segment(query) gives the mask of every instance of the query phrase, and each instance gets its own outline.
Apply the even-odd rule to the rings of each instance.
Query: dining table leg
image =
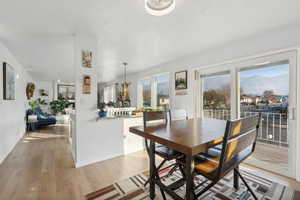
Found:
[[[191,155],[186,155],[185,165],[185,169],[186,185],[186,191],[185,200],[192,200],[193,198],[193,175],[194,161]]]
[[[239,170],[239,166],[237,166],[234,170],[234,178],[233,185],[236,190],[239,190],[239,175],[238,174]]]
[[[150,142],[150,183],[149,181],[150,185],[150,198],[153,199],[155,198],[155,172],[156,174],[155,169],[155,142],[151,141]]]

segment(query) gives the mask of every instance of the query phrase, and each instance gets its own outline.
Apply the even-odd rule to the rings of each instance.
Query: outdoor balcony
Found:
[[[242,112],[240,117],[244,117],[256,115],[259,113],[261,114],[262,119],[260,123],[260,127],[257,140],[258,140],[255,151],[251,158],[247,160],[247,163],[259,167],[272,171],[277,172],[283,172],[288,171],[288,147],[289,147],[287,131],[288,129],[288,115],[285,113],[260,112]],[[209,118],[223,119],[226,120],[230,119],[231,114],[229,110],[204,110],[204,117]]]

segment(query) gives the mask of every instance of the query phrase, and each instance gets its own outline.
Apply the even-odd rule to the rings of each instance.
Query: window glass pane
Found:
[[[287,131],[288,111],[289,77],[289,64],[282,64],[278,65],[274,64],[270,66],[245,70],[240,72],[240,118],[256,115],[257,113],[261,113],[262,121],[260,134],[258,136],[258,140],[281,146],[288,146]]]
[[[289,174],[289,169],[291,165],[290,149],[289,147],[291,139],[289,124],[289,111],[288,113],[290,84],[289,77],[289,65],[288,61],[283,61],[276,63],[272,63],[262,66],[251,68],[245,68],[245,70],[239,72],[240,78],[240,118],[254,116],[260,114],[261,116],[260,128],[258,132],[255,152],[252,155],[246,162],[252,165],[286,175]]]
[[[142,81],[143,95],[143,107],[150,107],[151,105],[151,80],[149,79],[144,80]]]
[[[156,77],[157,89],[157,96],[156,98],[157,102],[157,106],[159,107],[163,107],[168,108],[169,102],[169,75],[167,74],[165,75],[161,75]]]
[[[230,75],[228,71],[227,73],[208,75],[210,76],[204,76],[202,77],[203,89],[203,103],[204,117],[210,118],[225,119],[230,119],[230,98],[231,94],[230,79]]]
[[[111,102],[115,102],[115,86],[113,85],[109,86],[106,86],[104,89],[104,102],[107,103]]]

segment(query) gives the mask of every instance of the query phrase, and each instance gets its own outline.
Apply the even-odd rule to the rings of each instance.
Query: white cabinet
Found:
[[[124,154],[126,154],[144,150],[145,149],[144,144],[144,139],[141,137],[130,132],[129,133],[129,128],[133,126],[142,126],[143,124],[143,118],[139,117],[141,118],[125,118],[124,121],[123,125],[124,141]]]

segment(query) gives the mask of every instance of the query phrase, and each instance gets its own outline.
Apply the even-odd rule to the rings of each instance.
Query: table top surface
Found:
[[[188,155],[195,155],[206,150],[211,147],[221,143],[223,139],[225,131],[226,125],[226,120],[221,120],[205,118],[204,119],[196,118],[194,119],[173,121],[167,125],[157,125],[145,128],[145,130],[143,126],[131,127],[129,132],[131,132],[160,144],[164,145],[172,149]]]

